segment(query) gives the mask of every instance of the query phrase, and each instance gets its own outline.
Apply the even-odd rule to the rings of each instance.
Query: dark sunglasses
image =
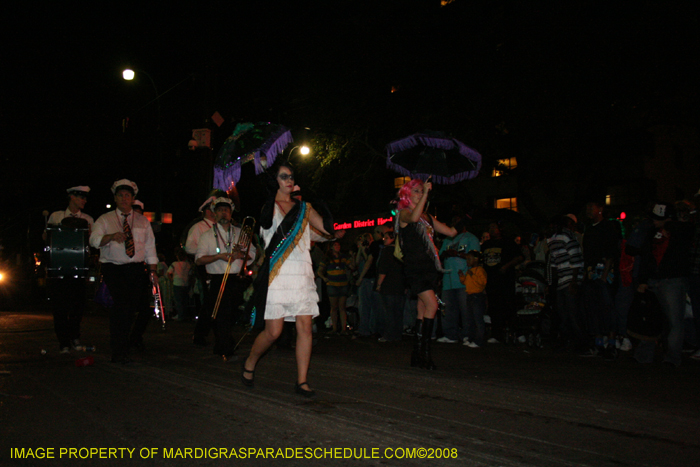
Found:
[[[292,174],[283,173],[278,175],[278,178],[282,180],[282,181],[293,180],[294,180],[294,175]]]

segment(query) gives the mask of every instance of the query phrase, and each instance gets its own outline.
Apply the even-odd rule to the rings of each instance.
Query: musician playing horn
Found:
[[[59,343],[60,353],[66,354],[73,350],[78,350],[80,346],[80,326],[85,307],[86,295],[86,289],[85,278],[75,277],[65,277],[60,279],[52,278],[47,281],[48,291],[51,301],[54,320],[54,327]],[[75,186],[67,189],[68,205],[66,209],[53,212],[48,219],[47,224],[54,226],[66,224],[73,228],[84,228],[89,230],[93,224],[93,218],[82,211],[87,201],[87,196],[91,189],[87,186]],[[47,241],[47,231],[43,232],[43,239]]]
[[[241,229],[233,225],[231,221],[234,205],[231,199],[224,197],[218,197],[212,203],[212,209],[216,216],[216,224],[210,229],[202,234],[199,240],[195,257],[195,261],[198,266],[204,265],[211,279],[208,289],[204,292],[207,296],[205,301],[207,305],[200,315],[200,319],[209,319],[212,314],[224,281],[226,269],[231,258],[231,263],[215,319],[213,323],[215,338],[213,353],[221,356],[224,361],[230,361],[234,355],[235,343],[232,334],[232,328],[235,322],[239,308],[243,303],[243,294],[248,285],[248,281],[239,276],[246,253],[239,243],[241,239]],[[251,244],[248,251],[247,265],[251,264],[256,254],[255,247]]]
[[[130,364],[129,351],[132,347],[141,353],[144,349],[143,338],[151,313],[149,305],[150,291],[150,283],[157,279],[155,273],[158,261],[155,244],[155,239],[150,223],[147,218],[133,210],[132,205],[138,190],[137,184],[124,178],[115,182],[111,188],[117,208],[100,216],[94,224],[90,238],[90,245],[100,249],[100,259],[102,274],[114,301],[114,306],[110,311],[110,344],[112,355],[112,363]],[[135,322],[133,316],[138,313]]]
[[[212,228],[216,223],[216,217],[212,209],[212,202],[220,196],[224,196],[225,192],[214,191],[219,194],[210,196],[200,207],[199,211],[202,215],[202,219],[192,225],[188,231],[185,242],[185,251],[194,260],[201,235]],[[201,301],[196,312],[198,319],[193,334],[192,340],[194,345],[201,346],[207,346],[207,337],[210,331],[211,325],[210,315],[206,315],[204,311],[211,308],[206,305],[205,298],[206,294],[202,294]],[[198,280],[205,289],[209,282],[209,278],[205,266],[197,266],[196,271]]]

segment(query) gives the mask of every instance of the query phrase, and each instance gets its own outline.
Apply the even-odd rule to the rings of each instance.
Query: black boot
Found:
[[[420,361],[421,367],[431,370],[435,370],[436,367],[432,360],[431,349],[431,340],[434,323],[434,319],[423,318],[423,326],[420,344]]]
[[[411,367],[417,367],[421,366],[420,363],[420,339],[422,324],[422,320],[417,320],[414,329],[414,345],[413,350],[411,356]]]

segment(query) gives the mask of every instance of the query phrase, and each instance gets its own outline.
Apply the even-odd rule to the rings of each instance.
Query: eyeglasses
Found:
[[[278,178],[282,180],[282,181],[293,180],[294,180],[294,175],[292,174],[283,173],[278,175]]]

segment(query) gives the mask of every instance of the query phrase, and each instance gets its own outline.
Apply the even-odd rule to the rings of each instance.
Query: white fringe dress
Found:
[[[319,316],[318,300],[310,251],[311,240],[323,239],[311,230],[310,224],[307,224],[298,243],[282,265],[277,275],[268,288],[264,320],[272,320],[282,318],[286,321],[294,322],[299,315],[310,315],[314,317]],[[277,205],[274,209],[273,223],[270,229],[260,229],[263,240],[267,246],[285,216]]]

